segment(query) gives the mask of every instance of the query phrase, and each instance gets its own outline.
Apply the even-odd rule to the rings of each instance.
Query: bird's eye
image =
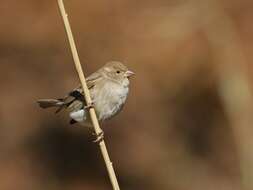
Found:
[[[119,74],[120,74],[120,73],[119,69],[116,73]]]

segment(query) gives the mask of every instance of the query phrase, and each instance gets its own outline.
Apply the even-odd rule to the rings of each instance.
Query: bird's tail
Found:
[[[56,107],[60,107],[65,103],[60,99],[39,99],[41,100],[37,100],[37,102],[41,108],[46,109],[44,108]]]

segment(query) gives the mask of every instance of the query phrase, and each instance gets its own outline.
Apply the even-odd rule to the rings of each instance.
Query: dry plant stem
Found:
[[[92,101],[89,90],[87,86],[84,74],[81,65],[77,51],[75,43],[71,29],[68,19],[68,18],[64,5],[63,0],[58,0],[58,3],[60,10],[64,23],[68,38],[72,53],[76,69],[78,73],[81,83],[82,87],[84,91],[85,99],[88,105],[91,105]],[[112,163],[110,160],[106,146],[104,140],[98,142],[105,162],[110,179],[114,190],[120,190],[116,176],[116,175],[113,168]],[[99,125],[99,123],[94,108],[90,108],[89,111],[94,129],[97,135],[98,136],[102,131]]]

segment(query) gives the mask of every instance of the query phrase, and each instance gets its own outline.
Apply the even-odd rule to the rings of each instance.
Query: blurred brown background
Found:
[[[108,60],[121,60],[136,74],[131,83],[131,92],[123,112],[110,121],[104,124],[105,138],[122,190],[230,190],[253,189],[253,182],[252,93],[253,29],[253,1],[249,0],[201,0],[140,0],[136,1],[132,0],[73,0],[65,2],[85,73],[87,75],[99,68]],[[67,114],[54,115],[53,110],[43,111],[34,102],[40,98],[61,97],[78,84],[78,78],[76,74],[56,1],[48,0],[39,1],[29,0],[0,0],[0,83],[1,87],[0,122],[0,190],[100,190],[111,189],[110,184],[98,146],[91,142],[93,137],[87,129],[77,126],[69,127]]]

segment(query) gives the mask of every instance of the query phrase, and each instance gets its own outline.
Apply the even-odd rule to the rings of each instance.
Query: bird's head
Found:
[[[123,63],[116,61],[112,61],[107,63],[106,64],[103,68],[102,68],[105,73],[107,77],[111,78],[117,81],[122,81],[126,79],[128,80],[130,77],[134,75],[134,72],[130,71]]]

